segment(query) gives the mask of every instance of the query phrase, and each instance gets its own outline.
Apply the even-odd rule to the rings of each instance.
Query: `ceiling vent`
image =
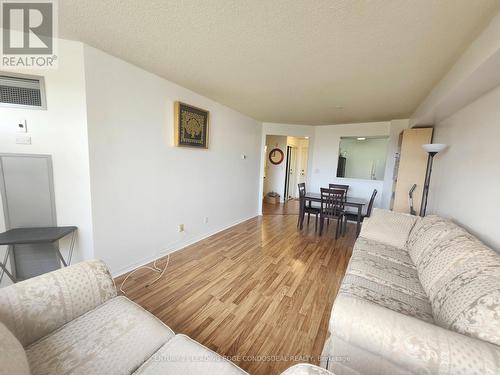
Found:
[[[17,74],[10,74],[0,73],[0,105],[3,106],[34,109],[46,109],[46,101],[44,79],[43,77]]]

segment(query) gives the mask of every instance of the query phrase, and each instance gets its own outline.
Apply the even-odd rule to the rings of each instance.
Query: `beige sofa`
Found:
[[[500,256],[464,230],[448,220],[435,216],[421,218],[375,209],[372,215],[363,225],[330,317],[328,339],[324,346],[322,366],[331,370],[337,375],[368,374],[500,374]]]
[[[105,264],[97,260],[81,263],[0,289],[0,375],[56,375],[75,374],[90,375],[97,374],[114,375],[131,374],[144,375],[159,374],[192,375],[197,374],[234,375],[247,373],[231,362],[184,335],[177,335],[157,318],[125,297],[117,295],[113,280]],[[328,374],[313,366],[306,364],[287,369],[286,375]]]

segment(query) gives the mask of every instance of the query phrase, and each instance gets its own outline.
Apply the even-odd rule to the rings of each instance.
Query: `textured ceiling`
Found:
[[[304,124],[330,124],[407,118],[465,49],[500,9],[500,0],[202,0],[59,0],[59,31],[63,38],[79,40],[123,59],[262,121]]]

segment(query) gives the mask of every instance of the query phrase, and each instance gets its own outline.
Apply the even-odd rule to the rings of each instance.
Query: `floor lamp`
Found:
[[[427,152],[429,156],[424,187],[422,204],[420,211],[420,216],[425,216],[427,207],[429,189],[430,181],[432,170],[433,159],[436,154],[444,150],[448,146],[444,144],[422,144],[423,149]]]

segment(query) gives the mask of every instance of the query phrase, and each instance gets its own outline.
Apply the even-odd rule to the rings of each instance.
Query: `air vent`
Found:
[[[43,77],[14,74],[10,75],[0,74],[0,105],[4,106],[25,108],[38,109],[46,109],[45,94]]]

